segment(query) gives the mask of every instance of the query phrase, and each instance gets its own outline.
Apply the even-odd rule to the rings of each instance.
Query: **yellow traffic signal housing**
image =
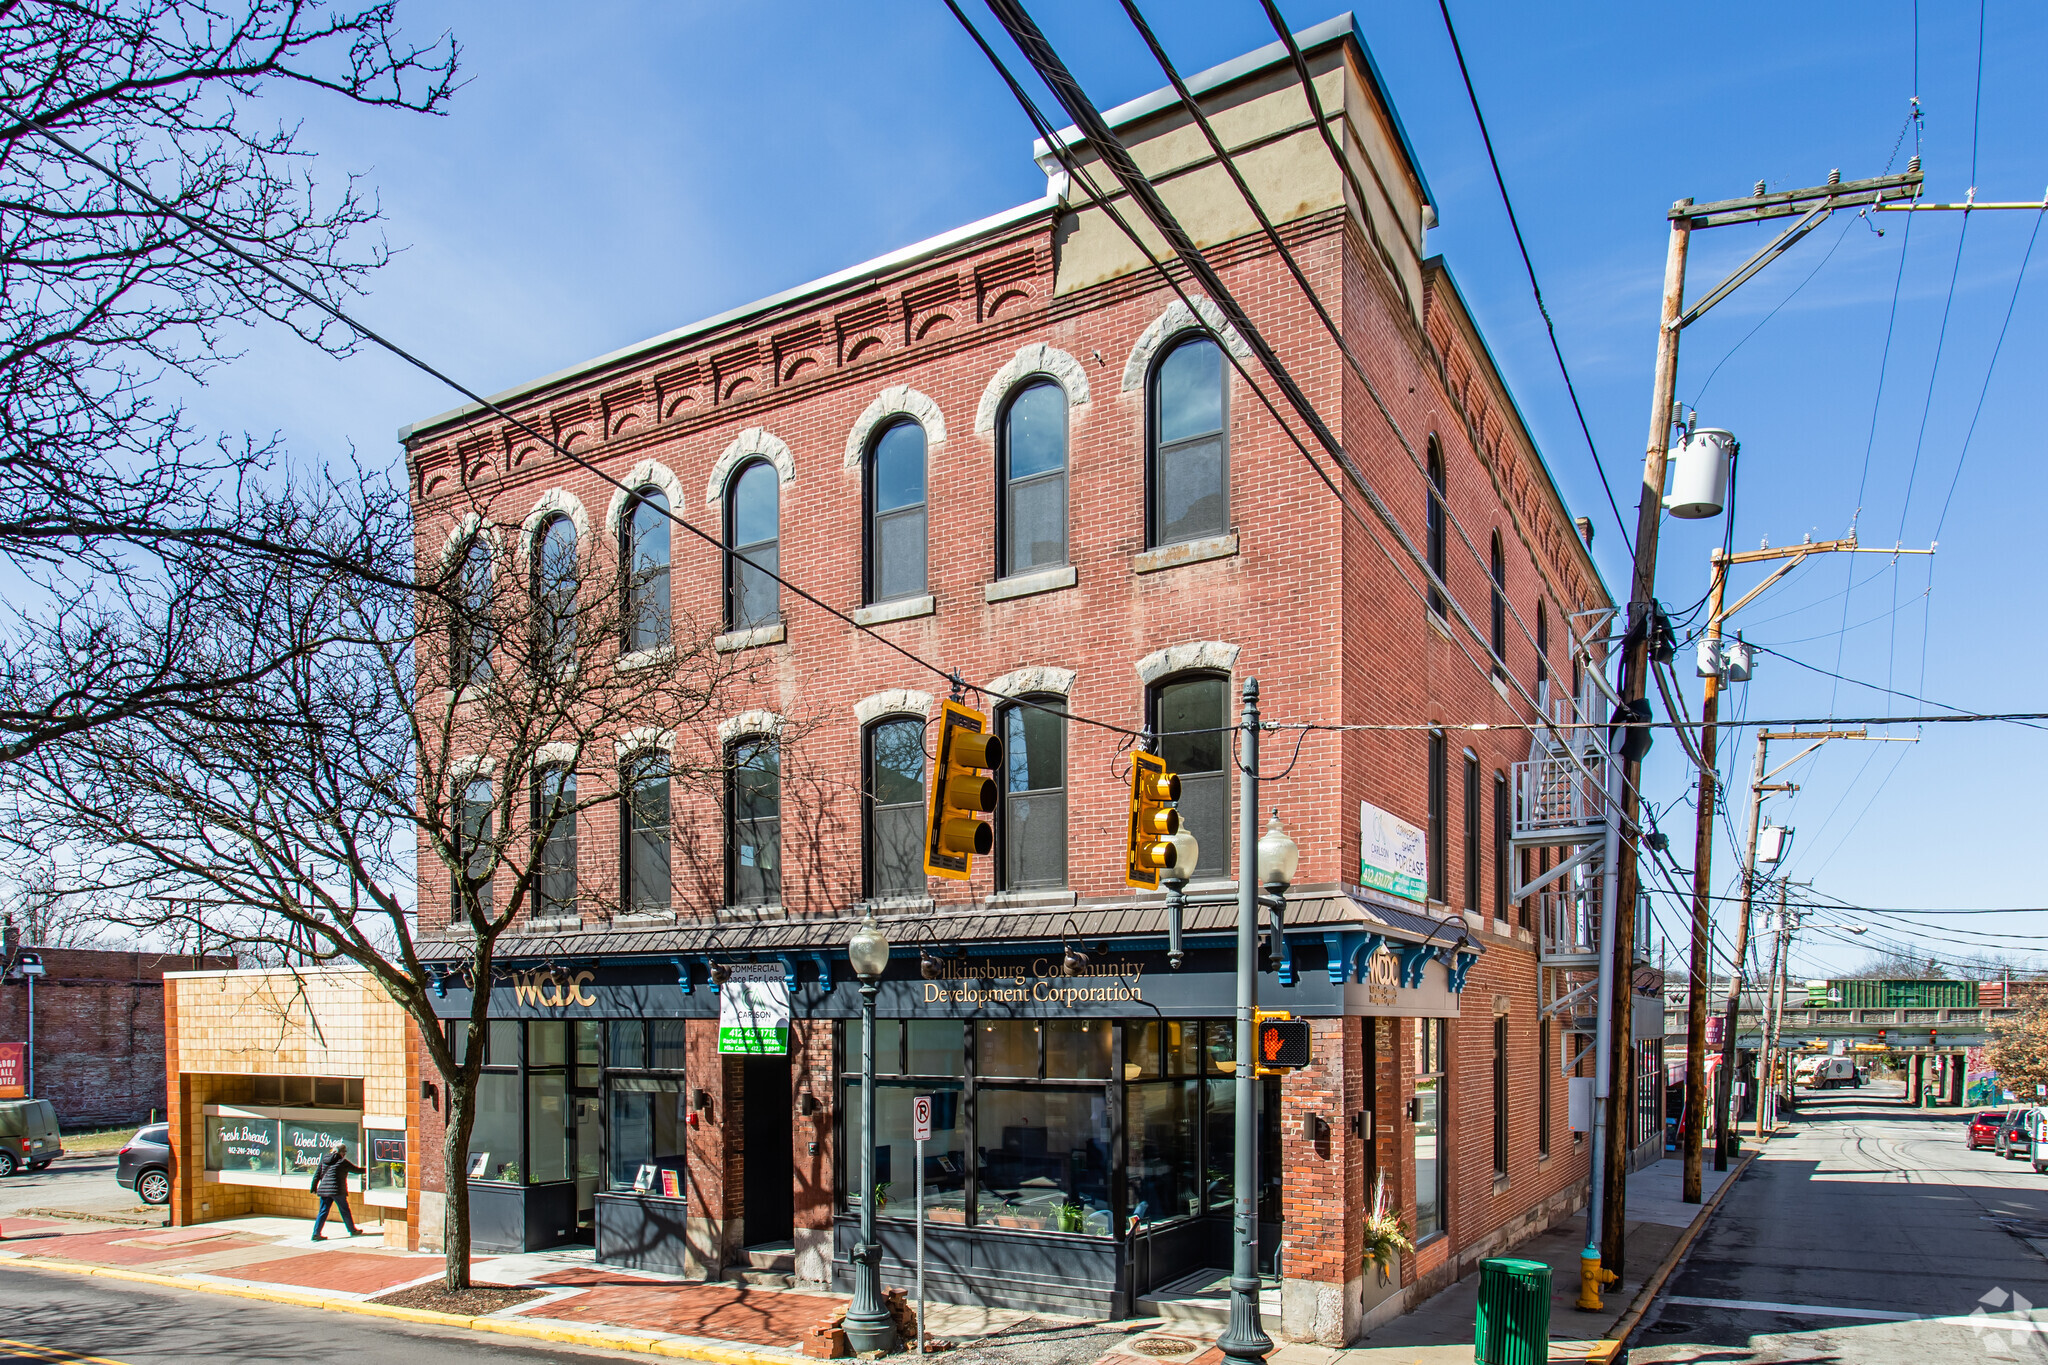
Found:
[[[1176,849],[1170,838],[1179,831],[1179,816],[1171,804],[1181,796],[1179,775],[1167,772],[1160,757],[1140,751],[1132,754],[1132,790],[1127,847],[1127,885],[1157,890],[1162,872],[1175,868]]]
[[[950,700],[942,704],[941,725],[926,844],[925,869],[929,875],[956,880],[970,879],[973,857],[989,855],[993,846],[993,827],[989,817],[995,809],[997,794],[994,772],[1001,762],[1001,742],[987,731],[987,716]]]

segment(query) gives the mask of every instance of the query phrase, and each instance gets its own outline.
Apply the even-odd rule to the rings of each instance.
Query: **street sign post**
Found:
[[[916,1217],[916,1280],[918,1307],[916,1330],[916,1354],[924,1355],[926,1301],[925,1288],[925,1207],[923,1197],[925,1162],[925,1144],[931,1138],[933,1130],[933,1096],[924,1093],[913,1098],[913,1134],[915,1142],[916,1177],[915,1186],[917,1208]]]

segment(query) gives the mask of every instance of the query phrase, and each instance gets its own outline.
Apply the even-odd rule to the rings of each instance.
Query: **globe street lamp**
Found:
[[[1169,966],[1174,970],[1180,970],[1185,956],[1182,942],[1185,890],[1199,861],[1200,847],[1196,836],[1184,825],[1166,840],[1175,850],[1174,866],[1164,872],[1161,879],[1166,891],[1169,916]]]
[[[875,1149],[876,1115],[875,1064],[876,1002],[879,981],[888,964],[891,945],[870,912],[854,933],[848,945],[849,962],[860,983],[863,1027],[861,1078],[861,1172],[859,1241],[852,1250],[854,1294],[843,1328],[855,1353],[894,1351],[899,1342],[881,1293],[879,1267],[881,1251],[875,1231]]]
[[[1297,843],[1282,827],[1276,806],[1271,815],[1269,825],[1257,844],[1257,863],[1259,880],[1263,888],[1262,903],[1270,914],[1273,938],[1272,957],[1277,963],[1281,954],[1280,938],[1284,930],[1285,892],[1292,882],[1298,867],[1300,851]]]
[[[1217,1344],[1230,1365],[1261,1365],[1274,1346],[1259,1321],[1257,1254],[1257,1093],[1254,1027],[1258,990],[1258,914],[1261,896],[1256,882],[1265,862],[1257,827],[1258,791],[1259,691],[1256,679],[1247,678],[1242,686],[1239,731],[1240,798],[1238,840],[1238,918],[1235,1014],[1235,1141],[1233,1181],[1233,1241],[1228,1323]]]

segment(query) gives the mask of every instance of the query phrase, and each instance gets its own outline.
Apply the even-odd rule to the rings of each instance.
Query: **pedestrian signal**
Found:
[[[926,844],[925,869],[929,875],[956,880],[969,880],[974,855],[988,856],[993,846],[993,828],[989,817],[996,807],[997,789],[993,774],[1001,760],[1000,740],[986,732],[986,716],[949,700],[942,704],[940,733]]]
[[[1309,1021],[1286,1018],[1260,1019],[1255,1030],[1255,1042],[1258,1069],[1262,1074],[1309,1066],[1311,1058]]]
[[[1180,798],[1180,780],[1177,774],[1167,772],[1160,757],[1143,751],[1132,754],[1132,789],[1127,846],[1127,885],[1157,890],[1162,872],[1175,868],[1176,850],[1171,838],[1180,828],[1179,816],[1171,804]]]

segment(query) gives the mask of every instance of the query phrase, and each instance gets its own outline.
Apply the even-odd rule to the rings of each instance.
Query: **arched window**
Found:
[[[668,500],[658,489],[650,486],[639,488],[627,502],[621,522],[621,559],[627,574],[624,598],[623,653],[650,651],[668,643],[670,630],[670,532]]]
[[[776,904],[781,900],[779,844],[780,790],[778,742],[763,738],[740,741],[729,750],[728,833],[728,903],[734,905]]]
[[[492,676],[492,655],[496,642],[494,618],[494,575],[489,542],[477,531],[464,544],[450,635],[450,685],[457,690],[488,684]]]
[[[1496,530],[1491,537],[1489,566],[1491,591],[1490,608],[1490,641],[1494,659],[1494,670],[1497,676],[1506,677],[1505,662],[1507,650],[1507,626],[1506,567],[1501,537]]]
[[[479,919],[489,918],[492,911],[492,883],[487,879],[494,866],[493,831],[493,788],[489,777],[476,777],[463,782],[450,834],[455,870],[451,875],[451,922],[459,925],[467,923],[463,881],[482,881],[475,887],[476,911]]]
[[[1549,679],[1548,650],[1548,625],[1547,604],[1540,599],[1537,604],[1535,629],[1537,656],[1535,679],[1539,685]]]
[[[625,818],[622,822],[624,875],[623,904],[628,914],[665,914],[671,909],[670,842],[670,764],[666,754],[653,749],[628,758],[620,774]]]
[[[1446,582],[1445,493],[1445,470],[1440,450],[1433,436],[1429,442],[1427,467],[1429,484],[1426,519],[1426,553],[1429,567],[1439,581]],[[1447,613],[1447,604],[1441,591],[1433,583],[1428,590],[1428,608],[1440,617]]]
[[[1149,396],[1150,432],[1148,544],[1168,545],[1226,533],[1229,520],[1226,392],[1223,354],[1216,342],[1194,332],[1167,350],[1152,372]]]
[[[566,666],[574,657],[576,642],[576,603],[579,581],[577,533],[574,522],[567,514],[559,513],[550,516],[535,534],[530,552],[531,590],[535,614],[535,655],[538,662],[558,668]]]
[[[924,722],[917,717],[894,716],[871,725],[866,732],[866,889],[869,896],[914,895],[924,891],[923,843],[925,802]]]
[[[869,453],[865,492],[868,524],[866,537],[867,599],[871,604],[919,596],[927,592],[926,435],[921,425],[908,419],[891,424],[879,435]]]
[[[779,485],[776,467],[763,459],[746,464],[729,483],[726,501],[726,622],[729,629],[743,630],[775,623],[779,618],[779,584],[772,575],[779,574]]]
[[[1065,564],[1067,557],[1067,404],[1065,391],[1058,383],[1042,378],[1027,385],[1008,402],[1001,429],[1001,493],[999,571],[1004,576]]]
[[[1067,834],[1064,748],[1065,728],[1064,697],[1035,696],[1023,699],[1035,704],[1007,706],[999,717],[1002,746],[1003,781],[997,835],[1003,890],[1064,887],[1067,879]]]
[[[1228,877],[1231,864],[1230,786],[1226,769],[1229,744],[1223,729],[1228,723],[1227,679],[1219,675],[1182,675],[1157,684],[1150,691],[1149,719],[1165,768],[1181,776],[1181,798],[1178,804],[1182,825],[1196,837],[1199,847],[1194,877]]]
[[[577,914],[576,840],[577,836],[576,775],[572,768],[556,764],[536,770],[532,786],[531,821],[541,840],[540,864],[536,869],[536,918],[570,917]]]

